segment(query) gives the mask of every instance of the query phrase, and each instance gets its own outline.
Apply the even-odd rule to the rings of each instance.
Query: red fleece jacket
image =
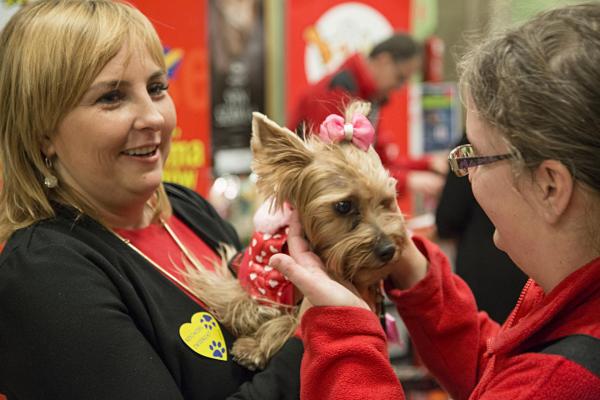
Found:
[[[525,285],[519,302],[502,328],[485,314],[477,311],[473,295],[465,283],[451,272],[448,260],[437,246],[423,239],[413,238],[430,263],[427,276],[415,286],[405,291],[394,288],[386,281],[388,295],[395,303],[422,360],[455,400],[469,399],[494,400],[595,400],[600,399],[600,378],[584,367],[561,356],[536,352],[532,349],[567,335],[582,334],[600,339],[600,257],[573,273],[547,295],[531,280]],[[387,360],[383,334],[375,316],[355,308],[316,307],[307,311],[302,322],[305,355],[302,363],[303,399],[404,399],[400,387]],[[320,391],[311,390],[306,381],[319,380]]]
[[[312,307],[303,315],[301,327],[304,350],[301,369],[301,400],[384,399],[404,399],[403,391],[397,378],[390,365],[384,333],[375,314],[370,311],[353,307]]]

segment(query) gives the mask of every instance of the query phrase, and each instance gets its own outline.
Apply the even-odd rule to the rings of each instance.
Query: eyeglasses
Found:
[[[514,154],[506,154],[490,156],[475,156],[475,152],[471,144],[466,144],[454,148],[449,154],[448,159],[451,169],[457,177],[462,177],[468,175],[469,171],[469,168],[481,165],[488,164],[501,160],[513,158]]]

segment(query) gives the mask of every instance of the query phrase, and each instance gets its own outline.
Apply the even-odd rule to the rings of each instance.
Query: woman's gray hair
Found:
[[[534,168],[547,159],[558,160],[568,168],[574,179],[598,194],[600,190],[600,2],[574,5],[543,12],[521,26],[490,38],[467,53],[459,64],[461,88],[463,94],[481,118],[499,131],[518,156],[516,162],[529,169]]]

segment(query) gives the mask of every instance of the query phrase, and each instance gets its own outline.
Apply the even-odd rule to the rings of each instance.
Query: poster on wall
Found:
[[[373,45],[389,36],[395,31],[410,32],[410,0],[372,0],[354,1],[332,0],[289,0],[286,10],[286,48],[287,104],[288,110],[293,107],[297,98],[307,86],[316,82],[326,75],[333,72],[349,57],[357,52],[367,54]]]
[[[335,71],[347,58],[356,53],[361,53],[366,56],[373,46],[396,31],[411,32],[411,0],[368,0],[354,1],[332,0],[288,0],[285,19],[286,66],[286,107],[288,119],[292,114],[299,98],[309,85],[316,83],[325,76]],[[390,95],[387,103],[380,110],[377,132],[378,140],[384,140],[397,158],[408,154],[408,129],[409,125],[408,102],[408,84]],[[411,207],[407,204],[401,204],[406,211]]]
[[[209,59],[206,22],[207,18],[207,9],[205,1],[189,0],[180,0],[175,4],[157,0],[138,0],[133,2],[152,22],[162,40],[170,80],[169,85],[169,92],[175,104],[178,119],[177,126],[173,133],[171,151],[164,171],[164,180],[181,184],[206,195],[212,182],[211,160],[210,113],[210,82]]]
[[[226,174],[244,174],[250,172],[251,152],[249,147],[251,132],[251,115],[253,111],[264,111],[265,100],[264,55],[264,38],[263,5],[262,0],[209,0],[209,33],[211,84],[211,103],[212,143],[214,173],[218,176]]]
[[[458,142],[461,136],[462,127],[461,114],[461,105],[456,84],[449,82],[447,83],[423,83],[422,88],[423,130],[423,151],[426,153],[448,150]]]
[[[208,192],[212,182],[210,142],[210,77],[207,44],[208,31],[206,27],[207,13],[205,1],[179,0],[175,6],[160,0],[138,0],[131,2],[151,20],[159,35],[163,44],[169,77],[169,92],[177,108],[178,124],[174,131],[170,155],[165,167],[164,180],[178,183],[204,194]],[[26,0],[0,0],[0,30],[8,20]]]

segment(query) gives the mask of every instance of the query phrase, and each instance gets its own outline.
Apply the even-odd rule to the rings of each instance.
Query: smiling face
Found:
[[[163,169],[170,147],[170,137],[176,123],[175,109],[167,90],[167,75],[153,60],[149,53],[141,47],[133,53],[125,44],[115,57],[106,64],[82,98],[78,105],[63,118],[55,135],[48,139],[44,152],[53,162],[60,184],[67,184],[79,192],[94,205],[101,216],[122,216],[139,211],[153,194],[161,183]]]

